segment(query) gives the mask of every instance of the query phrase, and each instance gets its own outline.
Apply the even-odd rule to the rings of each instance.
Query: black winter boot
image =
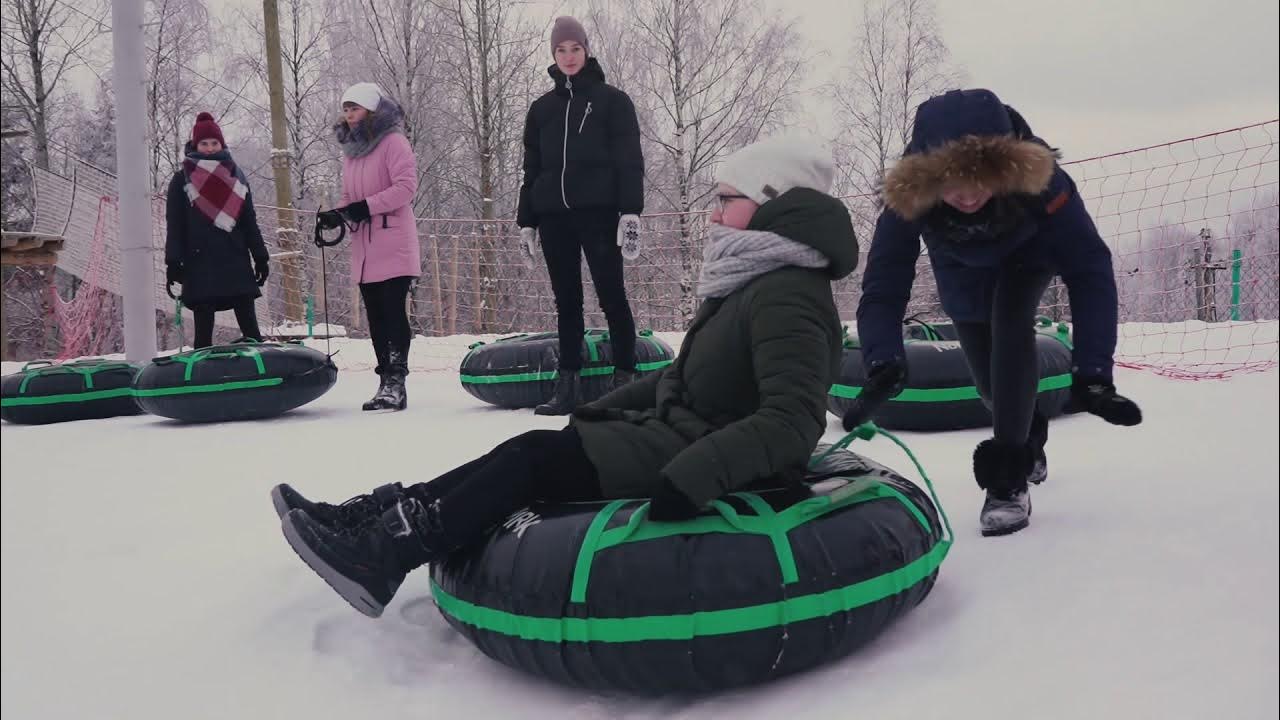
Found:
[[[1033,467],[1032,451],[1024,444],[1011,445],[990,439],[978,444],[974,454],[974,472],[978,485],[986,490],[986,499],[980,514],[981,533],[985,536],[995,536],[1011,534],[1027,527],[1032,510],[1026,482]]]
[[[405,382],[408,371],[406,354],[398,350],[390,350],[388,363],[382,373],[382,384],[377,395],[363,406],[363,410],[404,410],[407,406],[407,397]]]
[[[378,515],[397,502],[404,496],[404,487],[399,483],[392,483],[375,488],[371,493],[358,495],[338,505],[309,500],[287,484],[277,485],[271,492],[272,503],[280,519],[294,509],[303,510],[316,521],[332,529],[358,526],[373,516]]]
[[[1047,458],[1044,447],[1047,443],[1048,427],[1048,418],[1037,410],[1033,416],[1027,444],[1032,454],[1032,468],[1028,477],[1029,483],[1038,485],[1047,479]]]
[[[535,409],[535,415],[546,416],[558,416],[571,414],[578,404],[580,379],[578,371],[571,371],[559,370],[553,396],[549,402],[539,405]]]
[[[287,541],[301,559],[357,610],[371,617],[379,617],[393,597],[409,571],[442,558],[449,552],[440,527],[438,502],[425,506],[416,498],[404,497],[382,513],[353,528],[331,529],[303,510],[294,508],[283,517],[282,529]]]
[[[380,368],[376,371],[379,375],[380,379],[378,388],[373,397],[361,405],[363,411],[371,411],[380,409],[380,399],[383,398],[386,392],[388,381],[387,371],[383,368]]]
[[[615,368],[612,377],[612,381],[610,387],[610,391],[618,389],[632,382],[637,379],[638,375],[637,371],[633,369],[627,370],[628,369]]]

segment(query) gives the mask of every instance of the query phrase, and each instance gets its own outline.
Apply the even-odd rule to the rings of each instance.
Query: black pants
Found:
[[[366,315],[377,361],[376,371],[381,374],[391,362],[390,355],[394,350],[401,359],[399,363],[407,363],[411,334],[406,305],[409,287],[414,277],[403,276],[373,283],[360,283],[359,288],[366,310]]]
[[[194,318],[194,334],[193,347],[198,349],[211,346],[214,331],[215,305],[209,304],[196,306],[191,308]],[[246,297],[237,301],[231,308],[234,312],[242,336],[251,339],[261,342],[263,338],[257,322],[254,298]]]
[[[1051,273],[1009,268],[1001,271],[994,291],[990,321],[985,323],[956,323],[956,328],[969,368],[981,397],[992,413],[995,440],[1011,444],[1026,443],[1035,407],[1039,378],[1038,358],[1034,325],[1040,299],[1052,279]]]
[[[581,347],[585,326],[583,314],[583,293],[580,258],[584,255],[608,326],[614,366],[619,369],[635,370],[635,325],[624,287],[623,260],[616,238],[619,216],[613,210],[580,210],[543,216],[539,229],[542,251],[547,265],[557,310],[557,327],[560,348],[559,368],[568,371],[581,371]]]
[[[486,532],[534,500],[577,501],[602,499],[596,471],[583,450],[580,437],[574,428],[567,427],[561,431],[533,430],[507,440],[485,455],[446,473],[429,482],[409,486],[405,491],[426,504],[439,499],[442,531],[448,547],[463,547],[482,538]]]

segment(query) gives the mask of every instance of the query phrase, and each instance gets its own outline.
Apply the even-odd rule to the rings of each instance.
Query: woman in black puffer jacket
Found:
[[[588,39],[580,23],[571,17],[559,17],[553,27],[551,41],[555,64],[548,69],[556,87],[531,104],[524,130],[524,179],[520,190],[517,220],[524,251],[533,257],[540,235],[557,308],[559,343],[559,373],[553,399],[535,410],[540,415],[567,415],[576,407],[584,327],[581,258],[584,254],[610,331],[615,371],[615,388],[635,378],[635,326],[623,282],[623,258],[638,254],[639,214],[643,209],[643,163],[638,122],[632,100],[622,91],[607,84],[599,62],[589,55]]]
[[[215,311],[234,310],[243,340],[262,341],[253,303],[267,279],[269,257],[258,223],[247,179],[227,150],[220,128],[209,113],[198,114],[181,168],[174,175],[167,190],[166,213],[167,232],[165,254],[167,285],[182,284],[181,301],[193,312],[195,329],[194,348],[212,346]]]

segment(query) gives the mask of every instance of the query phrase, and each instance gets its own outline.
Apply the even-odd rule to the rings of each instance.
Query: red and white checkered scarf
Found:
[[[249,190],[235,164],[225,152],[212,155],[190,155],[183,161],[183,170],[186,181],[184,188],[191,203],[218,228],[228,232],[232,231],[238,219]]]

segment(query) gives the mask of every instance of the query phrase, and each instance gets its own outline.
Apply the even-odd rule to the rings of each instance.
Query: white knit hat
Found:
[[[768,138],[737,150],[722,161],[716,171],[716,180],[732,187],[761,205],[795,187],[803,187],[829,193],[834,179],[834,165],[832,153],[822,140],[809,135],[791,134]]]
[[[341,104],[352,102],[368,110],[376,110],[383,95],[382,91],[377,84],[370,82],[361,82],[350,86],[342,96]]]

